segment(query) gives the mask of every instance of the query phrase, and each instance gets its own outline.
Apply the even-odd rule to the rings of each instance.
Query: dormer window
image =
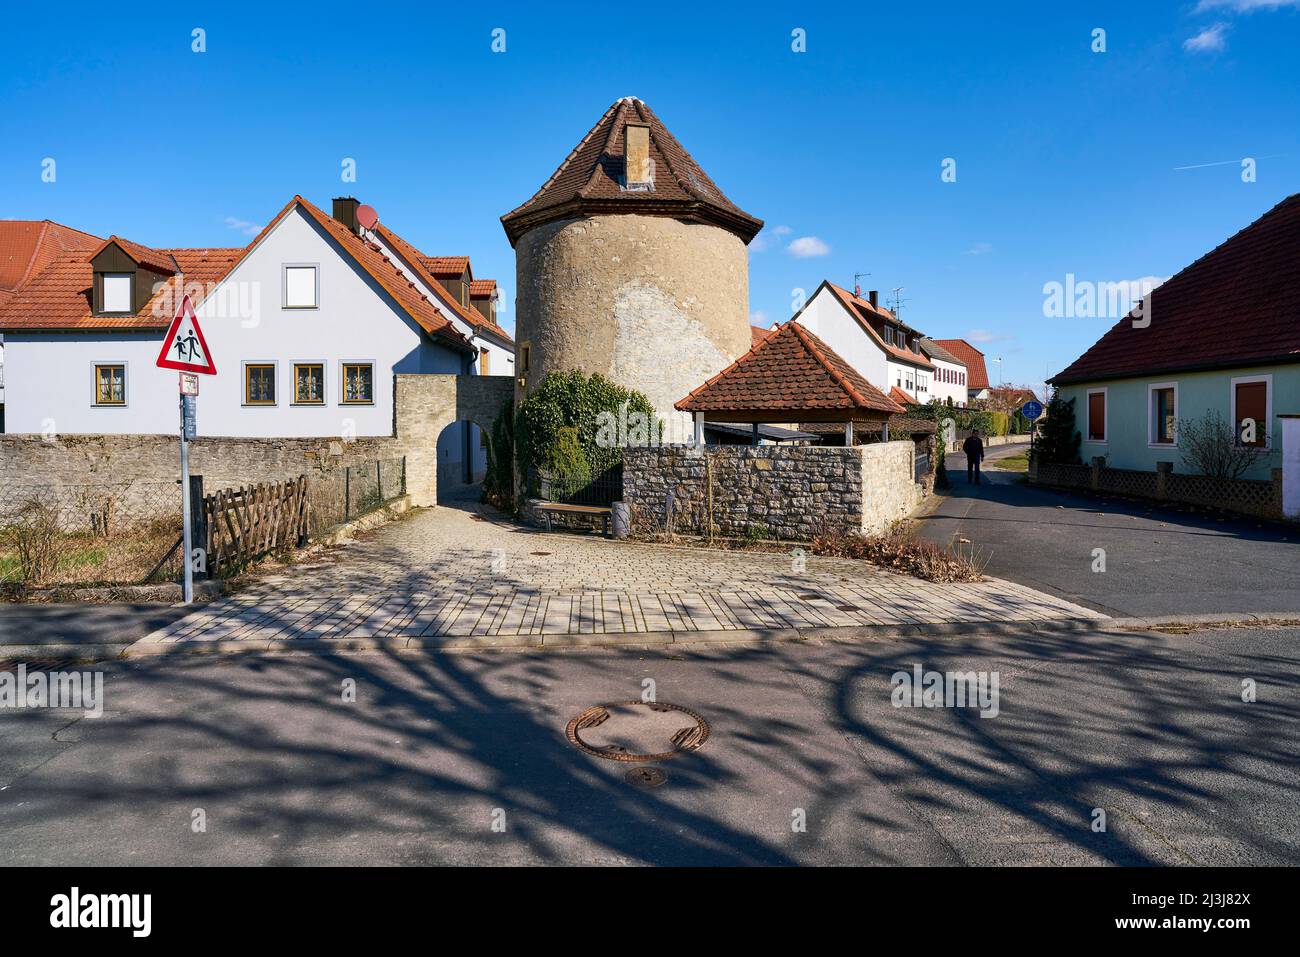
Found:
[[[133,273],[102,273],[102,307],[100,311],[104,313],[130,313],[134,311],[132,307],[133,297]]]

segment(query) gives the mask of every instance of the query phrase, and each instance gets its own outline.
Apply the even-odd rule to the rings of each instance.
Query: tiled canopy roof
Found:
[[[874,418],[903,411],[901,407],[879,391],[817,337],[792,320],[777,328],[732,364],[675,404],[678,411],[705,412],[712,421],[841,421],[861,415]]]
[[[984,389],[989,387],[989,383],[983,353],[963,339],[941,339],[933,341],[939,346],[957,357],[957,359],[967,367],[967,389]]]
[[[893,386],[890,390],[889,395],[890,399],[901,405],[918,404],[914,398],[897,386]]]
[[[495,279],[486,279],[482,280],[473,280],[470,284],[470,292],[471,298],[485,298],[490,297],[496,293],[497,283]]]
[[[512,246],[527,229],[562,218],[593,213],[635,213],[666,216],[723,226],[748,243],[761,228],[763,222],[740,209],[729,200],[644,102],[634,97],[624,97],[613,104],[533,196],[523,204],[500,218]],[[624,129],[629,123],[649,126],[649,152],[652,162],[653,188],[644,190],[625,190],[623,183],[625,158]]]
[[[1300,193],[1286,198],[1263,216],[1149,293],[1141,327],[1127,317],[1119,322],[1079,358],[1051,380],[1055,385],[1101,379],[1253,364],[1300,361]]]

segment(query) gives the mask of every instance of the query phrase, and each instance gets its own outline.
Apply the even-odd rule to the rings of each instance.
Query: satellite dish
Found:
[[[356,211],[356,218],[359,225],[368,230],[372,230],[377,225],[378,221],[377,213],[373,207],[363,204],[358,207]]]

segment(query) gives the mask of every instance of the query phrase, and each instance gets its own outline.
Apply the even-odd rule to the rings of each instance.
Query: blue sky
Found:
[[[734,201],[770,225],[751,253],[751,313],[766,323],[789,318],[794,289],[813,290],[822,278],[883,290],[903,287],[903,319],[933,336],[972,338],[989,356],[1002,356],[1004,381],[1034,384],[1066,365],[1111,325],[1109,319],[1043,318],[1043,284],[1065,278],[1116,281],[1173,274],[1300,187],[1300,0],[1190,0],[1186,3],[768,4],[681,8],[580,4],[571,18],[558,5],[238,4],[133,7],[12,5],[0,41],[0,218],[45,218],[154,245],[240,246],[296,192],[325,207],[332,196],[351,191],[378,209],[381,219],[431,254],[470,254],[478,277],[496,277],[513,297],[514,259],[497,218],[530,195],[615,98],[631,94],[645,99]],[[357,183],[339,181],[344,157],[356,159]],[[1255,158],[1257,181],[1243,183],[1240,162]],[[206,30],[206,53],[190,50],[195,27]],[[46,157],[58,162],[55,183],[40,179]],[[956,182],[940,180],[944,159],[956,159]],[[791,50],[794,29],[806,30],[806,53]],[[505,29],[506,52],[490,50],[495,28]],[[1105,30],[1106,52],[1092,52],[1096,28]]]

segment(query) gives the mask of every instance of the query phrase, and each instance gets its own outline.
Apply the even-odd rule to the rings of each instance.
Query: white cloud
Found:
[[[240,232],[245,235],[250,236],[256,235],[262,229],[259,224],[229,216],[224,218],[225,225],[229,228]]]
[[[979,242],[961,254],[967,256],[977,256],[987,254],[993,252],[993,246],[987,242]]]
[[[989,330],[980,328],[968,331],[964,337],[968,342],[976,344],[984,344],[1008,340],[1012,338],[1010,335],[995,333]]]
[[[1184,41],[1183,47],[1186,51],[1195,53],[1214,52],[1222,52],[1226,47],[1226,34],[1230,26],[1225,22],[1218,22]]]
[[[757,310],[750,313],[749,320],[751,325],[766,329],[769,325],[769,321],[766,313],[761,310]]]
[[[765,226],[750,243],[749,248],[751,252],[762,252],[772,247],[775,237],[787,235],[792,231],[791,227],[782,225]]]
[[[794,239],[786,248],[787,252],[796,258],[809,258],[827,256],[831,250],[829,245],[819,238],[814,236],[807,236]]]
[[[1194,12],[1198,13],[1214,9],[1222,9],[1227,8],[1239,13],[1248,13],[1260,10],[1274,10],[1284,8],[1300,8],[1300,0],[1200,0]]]

